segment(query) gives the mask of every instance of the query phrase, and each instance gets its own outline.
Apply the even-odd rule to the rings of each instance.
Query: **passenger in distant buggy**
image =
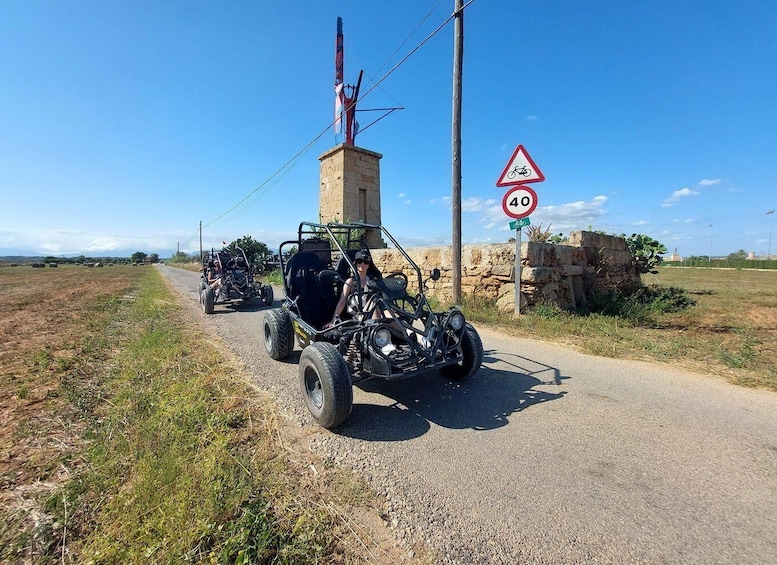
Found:
[[[208,264],[206,272],[206,278],[207,282],[217,295],[222,283],[222,278],[223,274],[221,269],[212,259]]]

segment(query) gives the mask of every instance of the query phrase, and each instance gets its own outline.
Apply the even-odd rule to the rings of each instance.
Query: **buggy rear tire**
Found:
[[[286,311],[276,308],[265,312],[263,325],[264,331],[264,342],[265,348],[269,356],[275,360],[281,360],[287,358],[293,349],[294,345],[294,335],[291,317]]]
[[[300,356],[299,371],[300,383],[306,404],[315,421],[324,428],[335,428],[351,415],[353,400],[353,391],[349,372],[346,363],[335,347],[327,342],[314,342],[305,348]]]
[[[260,296],[262,303],[266,306],[271,306],[274,300],[274,295],[272,285],[266,284],[261,287],[260,292]]]
[[[214,311],[215,298],[215,294],[213,288],[207,287],[201,291],[201,301],[203,312],[206,314],[212,314]]]
[[[463,380],[467,379],[476,373],[479,369],[482,363],[483,355],[483,345],[478,333],[470,323],[466,323],[462,336],[461,345],[463,357],[459,363],[447,366],[440,369],[441,373],[446,377],[452,380]]]

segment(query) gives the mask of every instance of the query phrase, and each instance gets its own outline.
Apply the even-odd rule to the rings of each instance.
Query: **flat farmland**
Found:
[[[657,284],[682,288],[696,301],[696,305],[683,312],[664,315],[657,327],[644,330],[655,345],[656,358],[675,359],[682,364],[699,372],[720,375],[736,384],[760,387],[777,390],[777,270],[752,270],[685,268],[660,268],[658,274],[642,276],[645,284]]]

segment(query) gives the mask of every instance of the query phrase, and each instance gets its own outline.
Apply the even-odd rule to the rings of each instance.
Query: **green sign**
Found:
[[[509,223],[509,228],[512,230],[516,230],[520,228],[525,227],[530,225],[530,221],[529,217],[519,219],[515,220]]]

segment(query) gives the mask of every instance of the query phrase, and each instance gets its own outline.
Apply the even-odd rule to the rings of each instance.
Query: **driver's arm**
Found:
[[[354,280],[353,278],[350,278],[344,283],[341,295],[335,308],[334,316],[332,322],[333,324],[339,321],[339,317],[346,305],[348,296],[351,294],[353,288]]]

